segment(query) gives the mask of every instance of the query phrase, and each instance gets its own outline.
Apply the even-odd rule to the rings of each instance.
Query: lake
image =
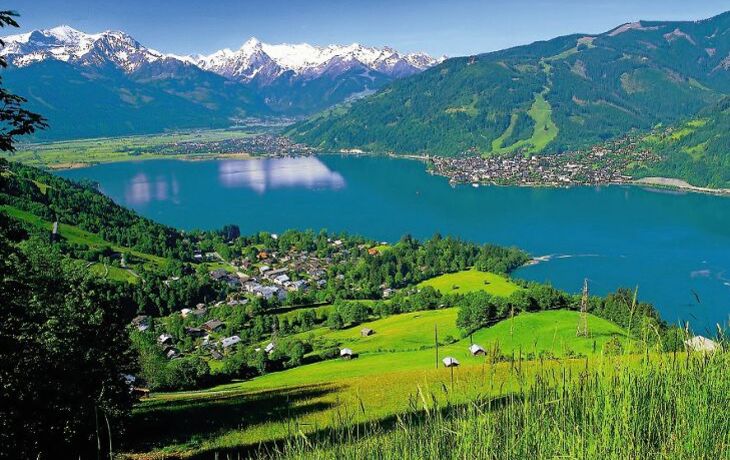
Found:
[[[704,333],[716,323],[727,323],[730,315],[730,198],[696,194],[653,190],[630,186],[550,188],[450,186],[445,178],[429,175],[421,162],[383,157],[326,155],[318,157],[278,159],[190,161],[156,160],[107,164],[57,173],[69,179],[90,179],[99,183],[101,191],[119,203],[161,223],[184,229],[214,229],[230,223],[238,224],[243,234],[265,230],[277,233],[292,228],[351,232],[392,243],[407,233],[423,239],[437,232],[474,241],[519,246],[535,256],[545,256],[545,262],[518,270],[515,277],[551,282],[554,286],[573,292],[580,292],[584,277],[589,279],[592,293],[604,294],[618,287],[638,287],[641,300],[653,302],[667,321],[689,320],[697,332]]]

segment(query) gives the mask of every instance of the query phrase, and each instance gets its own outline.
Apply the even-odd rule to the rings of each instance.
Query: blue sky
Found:
[[[145,45],[164,52],[181,53],[208,53],[224,47],[237,48],[251,35],[270,43],[289,42],[306,42],[320,44],[357,42],[370,45],[389,45],[404,51],[421,51],[452,56],[475,54],[576,32],[600,33],[622,23],[640,19],[657,20],[703,19],[730,9],[728,0],[408,0],[156,0],[16,0],[3,5],[21,13],[21,31],[66,24],[87,32],[115,29],[127,31]]]

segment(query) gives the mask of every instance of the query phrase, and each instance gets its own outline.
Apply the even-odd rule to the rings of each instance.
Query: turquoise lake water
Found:
[[[621,286],[639,288],[640,299],[653,302],[667,321],[689,320],[697,333],[707,333],[717,322],[727,324],[730,317],[730,198],[652,190],[629,186],[549,188],[450,186],[445,178],[428,175],[422,162],[390,158],[329,155],[314,158],[198,161],[157,160],[108,164],[59,172],[64,178],[97,180],[103,192],[119,203],[157,221],[183,229],[215,229],[232,222],[239,225],[243,234],[265,230],[278,233],[288,228],[345,231],[394,243],[406,232],[423,239],[437,232],[475,241],[518,246],[537,256],[547,256],[545,262],[516,271],[516,277],[550,282],[557,287],[578,293],[584,278],[589,278],[592,292],[602,294]]]

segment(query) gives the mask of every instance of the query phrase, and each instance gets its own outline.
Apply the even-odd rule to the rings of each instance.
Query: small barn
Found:
[[[348,348],[344,348],[340,350],[340,357],[344,359],[349,359],[353,358],[354,354],[352,350]]]
[[[475,344],[472,344],[469,348],[469,352],[474,356],[482,356],[486,355],[486,352],[484,348],[479,345]]]
[[[372,329],[365,327],[366,328],[362,328],[360,332],[361,334],[361,336],[365,337],[370,336],[374,334],[374,332]]]
[[[453,367],[457,367],[460,365],[459,361],[452,357],[444,357],[442,361],[445,367],[449,368]]]

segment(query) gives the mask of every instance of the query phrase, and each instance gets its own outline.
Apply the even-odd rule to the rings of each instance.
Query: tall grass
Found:
[[[326,433],[294,436],[281,445],[256,452],[258,456],[297,459],[503,459],[542,458],[599,459],[730,459],[730,355],[719,352],[713,355],[678,355],[646,356],[632,363],[619,359],[599,369],[587,368],[577,372],[567,368],[545,368],[522,383],[518,390],[463,405],[438,404],[436,396],[420,393],[411,402],[411,410],[387,423],[380,422],[346,427]]]

